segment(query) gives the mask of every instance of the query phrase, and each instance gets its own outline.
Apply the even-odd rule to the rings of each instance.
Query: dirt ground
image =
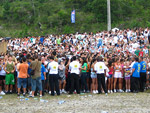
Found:
[[[140,93],[136,94],[130,93],[117,93],[113,94],[108,94],[107,96],[103,94],[98,95],[98,94],[93,95],[89,94],[71,95],[65,95],[57,96],[51,97],[53,96],[48,95],[44,96],[41,100],[39,97],[31,98],[26,97],[21,99],[22,98],[17,98],[17,95],[9,95],[3,96],[0,100],[0,113],[150,113],[150,93]]]

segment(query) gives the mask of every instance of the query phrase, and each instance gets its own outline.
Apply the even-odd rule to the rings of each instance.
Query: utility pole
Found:
[[[110,4],[110,0],[107,0],[107,20],[108,24],[107,22],[108,26],[107,24],[107,30],[110,31],[111,29],[111,17]]]

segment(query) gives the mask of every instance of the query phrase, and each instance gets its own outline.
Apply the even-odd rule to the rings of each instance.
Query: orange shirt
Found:
[[[28,64],[26,63],[27,64],[23,63],[19,65],[19,74],[18,78],[27,78],[28,72]]]

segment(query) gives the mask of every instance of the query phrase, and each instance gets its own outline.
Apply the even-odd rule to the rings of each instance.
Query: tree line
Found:
[[[107,30],[107,0],[1,0],[0,5],[0,36],[6,37],[7,36],[15,37],[36,36],[50,34],[65,34],[79,32],[81,33],[86,32],[96,32],[102,30]],[[112,27],[117,27],[121,29],[127,28],[144,27],[150,27],[150,20],[149,16],[150,12],[150,0],[111,0],[111,13]],[[71,12],[74,8],[76,11],[76,22],[75,24],[71,24]]]

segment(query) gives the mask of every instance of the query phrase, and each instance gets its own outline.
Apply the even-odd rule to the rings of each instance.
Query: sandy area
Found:
[[[42,98],[41,102],[39,97],[31,98],[26,98],[20,99],[19,97],[18,99],[16,95],[9,95],[3,96],[0,100],[0,113],[150,113],[150,93],[140,93],[136,94],[128,93],[118,93],[114,94],[108,94],[108,96],[103,95],[105,94],[97,95],[99,94],[93,95],[89,94],[83,95],[70,95],[72,96],[66,95],[57,96],[53,97],[48,95]],[[64,101],[66,101],[61,103],[62,99]],[[44,103],[43,100],[47,100]]]

